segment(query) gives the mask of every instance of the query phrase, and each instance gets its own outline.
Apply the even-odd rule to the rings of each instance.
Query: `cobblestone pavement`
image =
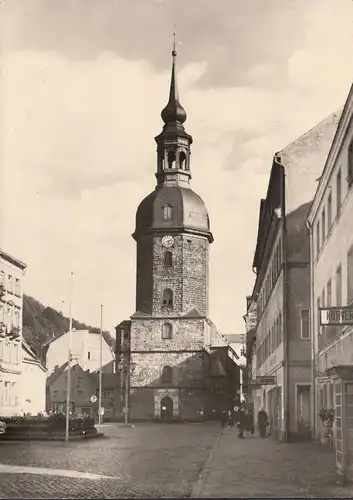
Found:
[[[60,442],[0,442],[0,485],[0,498],[143,498],[182,497],[190,496],[193,487],[220,432],[219,424],[209,424],[137,424],[132,428],[114,424],[103,425],[102,430],[108,438],[68,443]],[[6,467],[6,465],[51,469],[46,471],[31,469],[34,474],[18,473],[16,468]],[[111,476],[113,478],[77,478],[79,472]],[[51,474],[63,474],[63,470],[76,471],[74,478],[72,472],[65,477]]]
[[[255,497],[311,497],[316,498],[329,497],[352,497],[353,490],[352,486],[343,487],[337,486],[333,452],[326,449],[318,443],[279,443],[270,438],[262,439],[256,436],[249,439],[239,439],[236,435],[236,429],[224,429],[204,470],[200,479],[195,485],[192,495],[194,497],[220,498]]]

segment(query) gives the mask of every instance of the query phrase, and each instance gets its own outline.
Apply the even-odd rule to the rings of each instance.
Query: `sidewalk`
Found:
[[[351,497],[353,492],[353,486],[340,487],[336,483],[334,453],[325,449],[318,443],[279,443],[271,438],[263,439],[256,436],[245,439],[239,439],[236,434],[236,429],[224,429],[206,463],[202,473],[193,490],[191,497],[217,498],[226,497],[230,498],[239,497],[331,497]]]

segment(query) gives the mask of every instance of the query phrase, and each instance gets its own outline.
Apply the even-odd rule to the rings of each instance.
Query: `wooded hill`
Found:
[[[69,318],[65,317],[62,313],[51,307],[44,305],[32,297],[25,295],[23,297],[23,336],[30,346],[36,350],[59,335],[69,330]],[[88,329],[94,333],[99,333],[99,328],[90,326],[73,319],[73,328],[78,329]],[[108,332],[103,331],[103,335],[109,346],[115,349],[115,341]]]

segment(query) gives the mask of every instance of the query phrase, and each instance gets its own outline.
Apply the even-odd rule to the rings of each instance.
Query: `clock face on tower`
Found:
[[[174,243],[174,239],[173,237],[169,235],[165,235],[162,239],[161,241],[162,245],[166,248],[170,248],[172,247]]]

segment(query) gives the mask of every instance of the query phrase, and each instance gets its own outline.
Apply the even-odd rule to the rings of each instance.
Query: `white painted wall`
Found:
[[[72,339],[71,348],[72,355],[84,371],[89,369],[92,372],[100,368],[100,334],[91,333],[87,330],[74,330],[71,335]],[[60,366],[66,362],[68,358],[69,340],[69,333],[67,332],[56,340],[52,341],[48,348],[47,357],[47,377],[52,373],[56,365]],[[102,350],[103,366],[114,360],[114,355],[103,337]]]
[[[20,386],[19,403],[20,409],[20,413],[31,413],[33,416],[45,410],[46,396],[46,372],[39,363],[27,361],[24,360],[22,364],[22,374]]]

